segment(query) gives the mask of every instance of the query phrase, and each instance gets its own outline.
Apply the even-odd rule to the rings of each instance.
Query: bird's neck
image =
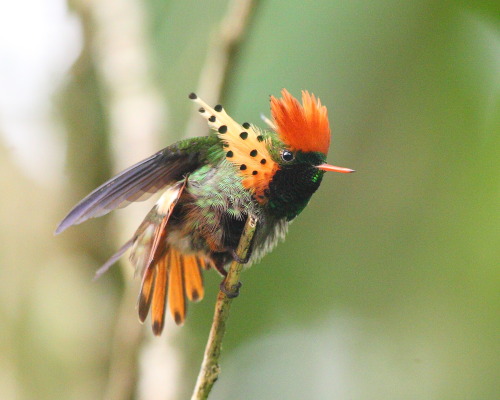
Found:
[[[313,193],[317,190],[321,182],[324,172],[310,165],[295,165],[288,167],[283,167],[277,170],[269,184],[267,191],[266,189],[267,201],[266,208],[270,214],[277,218],[285,218],[290,221],[297,216],[306,206]]]

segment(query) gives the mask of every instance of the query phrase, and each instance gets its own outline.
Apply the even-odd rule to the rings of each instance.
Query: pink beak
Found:
[[[335,166],[329,164],[325,164],[327,163],[316,166],[316,167],[324,171],[330,171],[344,173],[351,173],[356,171],[351,169]]]

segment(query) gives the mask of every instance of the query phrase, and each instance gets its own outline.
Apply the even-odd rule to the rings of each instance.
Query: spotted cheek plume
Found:
[[[243,179],[243,184],[247,189],[251,189],[254,193],[256,200],[261,203],[267,202],[265,191],[268,187],[278,167],[277,163],[271,158],[268,149],[269,144],[257,127],[246,122],[241,125],[232,119],[225,111],[221,105],[217,105],[213,108],[199,98],[196,94],[192,93],[189,97],[194,101],[200,105],[199,111],[202,116],[207,120],[209,127],[216,131],[223,144],[226,160],[234,164],[237,168],[240,175]]]
[[[279,99],[271,95],[271,112],[276,130],[281,140],[285,143],[293,150],[299,150],[305,152],[320,152],[327,155],[330,143],[330,130],[326,106],[321,105],[321,101],[307,91],[302,91],[302,105],[284,88],[281,93],[283,97]]]

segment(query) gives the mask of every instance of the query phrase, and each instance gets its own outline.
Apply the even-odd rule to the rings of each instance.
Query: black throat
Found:
[[[310,162],[299,162],[288,165],[281,165],[272,179],[266,192],[268,199],[267,207],[269,212],[277,218],[285,218],[290,221],[297,216],[306,206],[313,193],[317,190],[321,182],[324,172],[313,166],[320,164],[322,160],[319,160],[313,164]]]

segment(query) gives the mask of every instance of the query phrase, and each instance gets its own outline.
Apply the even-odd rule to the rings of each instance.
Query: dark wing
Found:
[[[96,189],[77,204],[60,223],[55,232],[57,235],[72,225],[79,224],[90,218],[104,215],[116,208],[124,207],[131,202],[144,200],[173,182],[182,179],[184,175],[197,169],[205,160],[206,151],[210,144],[209,137],[189,139],[168,147],[125,170]]]

